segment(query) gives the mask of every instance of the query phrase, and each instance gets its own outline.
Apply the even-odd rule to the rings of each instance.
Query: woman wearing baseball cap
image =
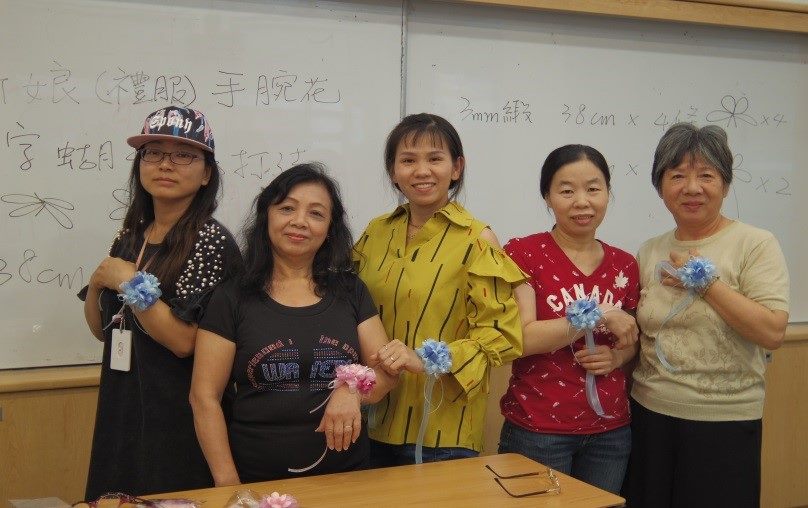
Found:
[[[220,173],[214,159],[214,138],[205,116],[196,110],[169,106],[147,116],[141,134],[127,139],[128,144],[137,150],[129,178],[130,201],[123,224],[113,242],[108,256],[99,264],[82,293],[85,317],[92,334],[104,343],[100,389],[87,488],[86,499],[94,499],[107,492],[124,492],[138,495],[198,488],[213,484],[195,435],[188,397],[197,324],[214,287],[240,269],[241,259],[236,242],[226,228],[212,218],[220,186]]]

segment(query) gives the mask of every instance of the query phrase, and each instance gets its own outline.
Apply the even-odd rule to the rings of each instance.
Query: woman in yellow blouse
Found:
[[[448,121],[433,114],[418,114],[405,117],[388,136],[385,151],[386,174],[408,202],[371,221],[355,246],[358,274],[369,288],[391,342],[377,353],[377,360],[391,373],[402,373],[398,387],[374,407],[369,424],[372,464],[379,467],[413,463],[424,403],[426,379],[423,362],[415,351],[427,338],[447,342],[453,367],[434,384],[422,458],[426,462],[473,456],[481,452],[489,369],[519,357],[522,350],[521,326],[512,290],[526,279],[516,265],[504,254],[494,233],[454,200],[462,186],[465,162],[459,135]]]

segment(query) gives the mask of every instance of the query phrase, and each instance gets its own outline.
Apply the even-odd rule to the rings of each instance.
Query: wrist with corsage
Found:
[[[703,297],[706,292],[719,278],[715,266],[708,258],[700,257],[691,257],[682,267],[677,270],[678,277],[684,288],[690,290]]]
[[[345,364],[336,366],[335,373],[335,377],[332,382],[334,390],[343,385],[347,386],[351,393],[357,393],[362,397],[367,396],[372,390],[376,382],[376,373],[372,368],[359,364]]]
[[[120,284],[119,288],[121,292],[118,295],[119,300],[133,308],[142,311],[147,309],[157,302],[162,294],[157,277],[151,273],[138,271],[131,279]]]
[[[712,287],[714,283],[720,279],[720,276],[716,275],[710,279],[703,287],[697,290],[699,296],[704,297],[708,290]]]
[[[417,354],[422,360],[425,374],[432,376],[438,376],[449,372],[452,364],[451,353],[446,342],[430,339],[426,339],[421,346],[415,350]]]

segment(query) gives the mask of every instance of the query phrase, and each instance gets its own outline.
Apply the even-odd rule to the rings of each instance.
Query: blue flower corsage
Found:
[[[432,392],[438,376],[450,372],[452,365],[451,353],[448,346],[445,342],[432,339],[426,339],[419,348],[415,350],[424,363],[424,369],[427,376],[424,387],[424,401],[415,450],[415,461],[417,465],[423,463],[423,447],[428,420],[431,412]],[[441,394],[441,402],[443,397]]]
[[[452,363],[451,354],[447,344],[442,341],[437,341],[433,339],[426,339],[421,346],[415,350],[424,363],[425,372],[429,375],[439,375],[447,373],[451,370]]]
[[[146,310],[158,300],[162,293],[159,287],[160,283],[156,276],[147,272],[140,272],[139,270],[131,280],[121,283],[119,287],[121,291],[118,295],[119,300],[125,304],[135,308],[141,311]]]
[[[594,351],[596,347],[593,330],[596,328],[603,315],[596,301],[585,298],[580,298],[567,306],[566,311],[566,317],[572,327],[577,330],[585,332],[585,339],[586,349],[590,351]],[[597,415],[604,418],[612,418],[612,416],[607,415],[604,410],[598,396],[595,376],[591,371],[587,371],[585,384],[587,400],[590,406]]]
[[[701,294],[718,278],[715,267],[709,259],[702,257],[691,257],[676,273],[684,288]]]
[[[598,305],[595,301],[589,299],[581,298],[566,307],[566,316],[571,325],[578,330],[592,330],[595,328],[602,317],[602,313]]]

